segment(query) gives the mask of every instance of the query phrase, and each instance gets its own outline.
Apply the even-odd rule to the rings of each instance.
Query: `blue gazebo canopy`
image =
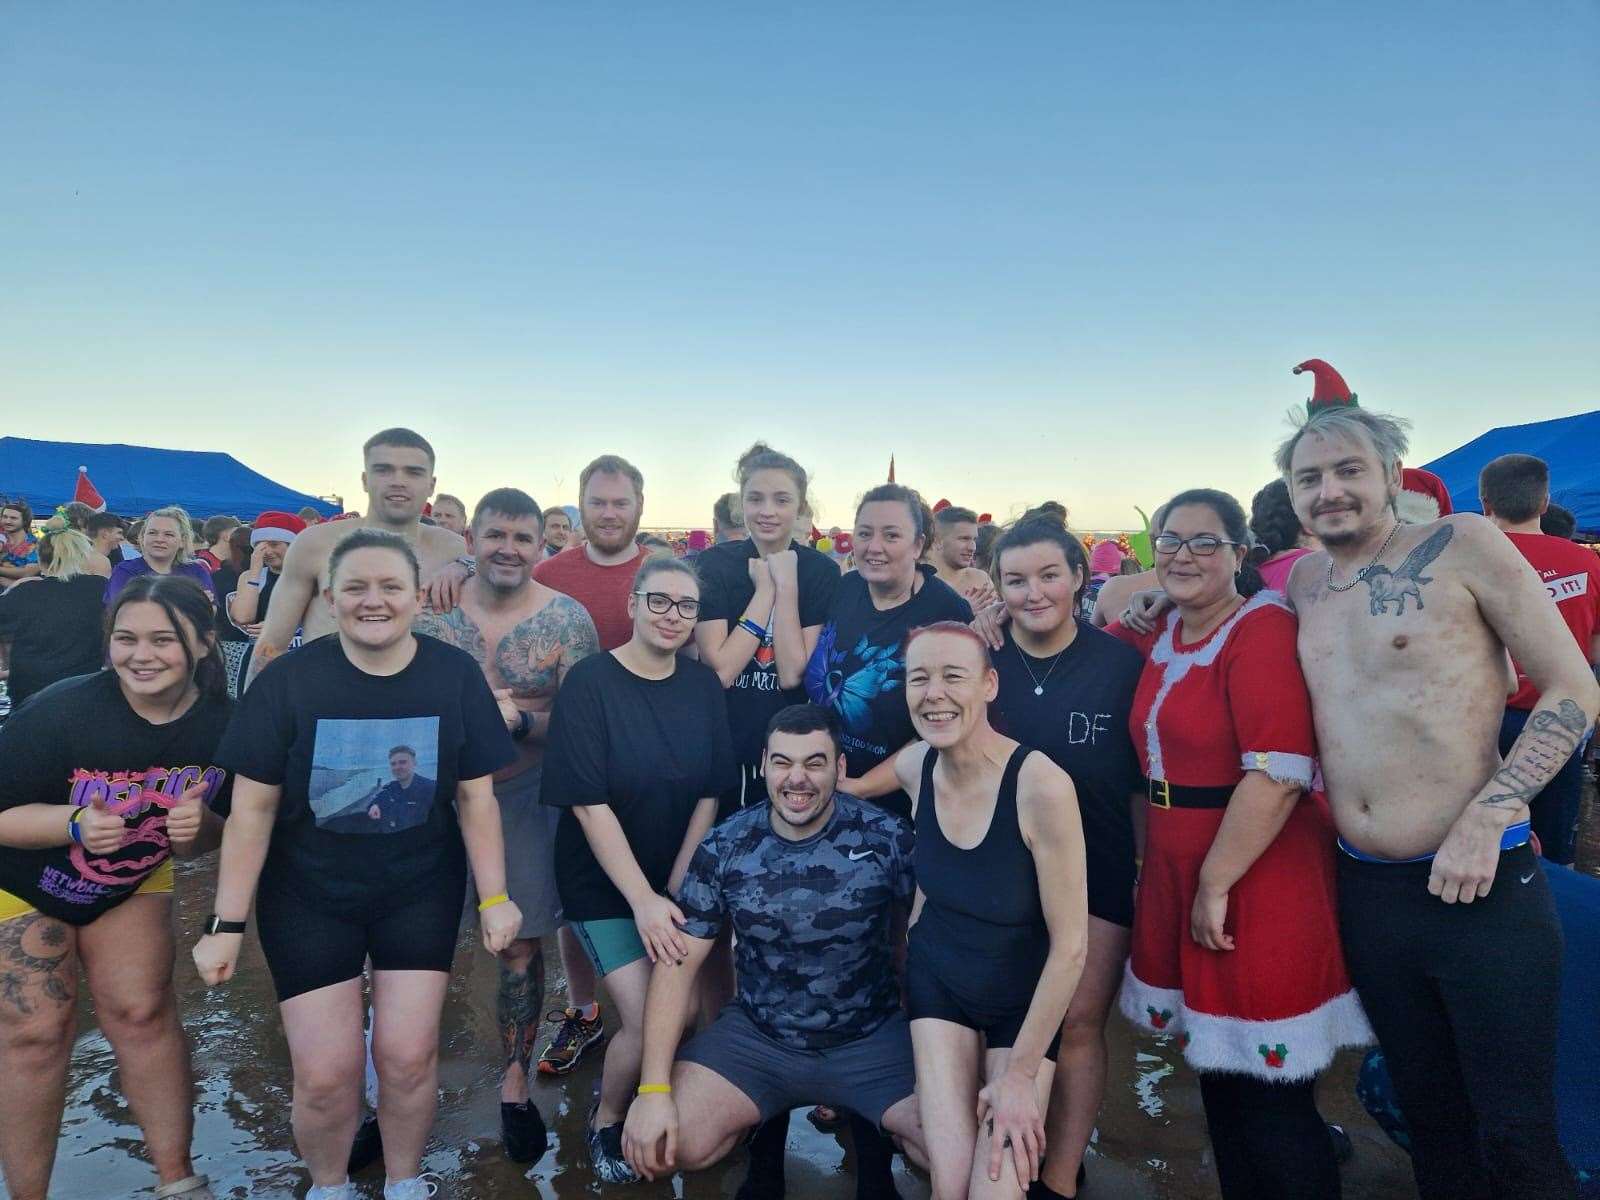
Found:
[[[1563,418],[1493,429],[1424,466],[1444,480],[1456,511],[1482,512],[1478,494],[1478,477],[1483,465],[1505,453],[1522,453],[1537,456],[1549,464],[1552,500],[1574,512],[1579,530],[1600,534],[1600,410]]]

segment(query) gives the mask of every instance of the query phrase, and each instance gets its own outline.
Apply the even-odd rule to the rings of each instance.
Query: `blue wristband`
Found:
[[[742,617],[737,626],[754,635],[758,641],[765,641],[768,631],[748,617]]]
[[[83,846],[83,837],[79,820],[83,811],[82,806],[76,808],[69,818],[69,837],[76,845]]]

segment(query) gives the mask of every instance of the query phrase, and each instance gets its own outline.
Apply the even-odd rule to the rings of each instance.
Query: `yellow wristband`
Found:
[[[663,1094],[669,1094],[673,1091],[670,1084],[639,1084],[636,1090],[638,1095]]]
[[[500,893],[479,901],[477,908],[480,913],[491,907],[499,904],[509,902],[510,898],[508,894],[504,893]]]

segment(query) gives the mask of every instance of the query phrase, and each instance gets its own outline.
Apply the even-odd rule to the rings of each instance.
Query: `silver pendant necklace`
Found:
[[[1063,656],[1070,647],[1071,643],[1054,657],[1042,678],[1034,675],[1025,652],[1014,641],[1013,644],[1023,665],[1034,685],[1033,691],[1036,696],[1042,696],[1044,692],[1044,684],[1048,679]]]
[[[1328,561],[1327,578],[1327,585],[1330,591],[1342,593],[1348,591],[1362,581],[1379,561],[1388,548],[1401,523],[1397,520],[1377,553],[1369,563],[1344,584],[1335,584],[1333,577],[1334,565],[1331,554]]]

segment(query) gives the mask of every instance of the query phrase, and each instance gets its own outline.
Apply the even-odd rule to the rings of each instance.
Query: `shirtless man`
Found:
[[[464,584],[457,607],[423,617],[416,628],[467,651],[479,662],[492,689],[508,694],[522,716],[513,736],[519,751],[517,760],[493,776],[506,845],[507,891],[524,916],[517,939],[500,955],[496,1013],[505,1046],[501,1101],[503,1142],[508,1159],[521,1163],[537,1162],[547,1147],[546,1130],[529,1094],[529,1077],[544,993],[544,963],[540,940],[560,927],[561,911],[554,878],[554,838],[560,810],[540,804],[541,769],[550,711],[559,686],[574,663],[599,649],[594,625],[584,608],[571,598],[532,579],[531,572],[543,555],[542,512],[529,495],[511,487],[488,492],[477,504],[467,535],[479,572]]]
[[[1326,548],[1295,563],[1288,590],[1299,615],[1299,653],[1312,698],[1322,769],[1339,836],[1339,916],[1349,970],[1386,1057],[1413,1140],[1414,1171],[1422,1200],[1573,1197],[1576,1188],[1557,1139],[1553,1084],[1561,937],[1543,873],[1528,841],[1528,802],[1559,769],[1596,720],[1600,688],[1536,575],[1498,528],[1479,516],[1458,514],[1420,525],[1400,525],[1394,509],[1406,439],[1400,421],[1349,405],[1317,410],[1277,453],[1300,519]],[[1532,715],[1503,762],[1497,750],[1500,722],[1512,681],[1507,650],[1539,693]]]
[[[286,557],[252,656],[246,687],[266,664],[286,651],[299,628],[305,643],[335,630],[331,606],[318,599],[328,585],[327,564],[332,547],[359,527],[385,529],[405,537],[418,556],[425,588],[442,567],[460,560],[465,566],[467,547],[463,537],[442,527],[421,525],[420,516],[435,487],[435,455],[430,443],[410,429],[392,428],[373,435],[363,446],[364,466],[362,481],[368,500],[366,517],[309,526],[296,538]],[[437,608],[449,607],[456,590],[448,587],[441,597],[435,587],[433,599]]]
[[[930,553],[930,560],[938,577],[964,597],[976,612],[998,598],[992,582],[984,572],[974,567],[978,532],[977,514],[971,509],[948,505],[934,514],[934,538]]]

